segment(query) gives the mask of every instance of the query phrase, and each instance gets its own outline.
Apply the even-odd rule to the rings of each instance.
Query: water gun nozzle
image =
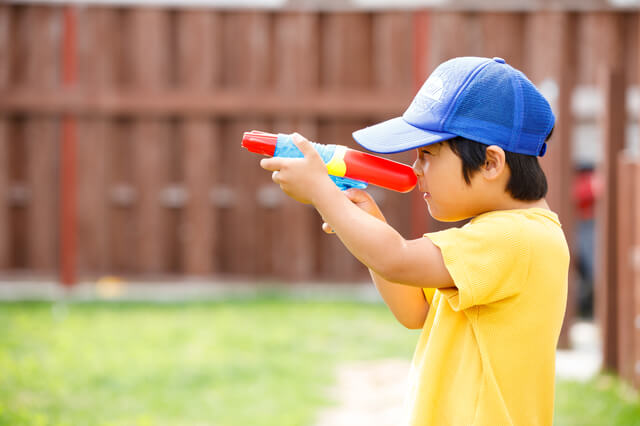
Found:
[[[251,152],[266,155],[272,157],[275,152],[278,136],[275,134],[253,130],[248,132],[244,132],[242,142],[242,146]]]

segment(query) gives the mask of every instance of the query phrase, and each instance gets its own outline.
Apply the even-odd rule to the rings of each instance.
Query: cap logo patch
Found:
[[[441,99],[443,95],[443,82],[441,78],[432,74],[424,84],[412,102],[412,106],[418,108],[423,111],[430,111],[439,103],[441,103]]]
[[[440,102],[443,94],[443,83],[442,79],[437,76],[432,75],[425,83],[420,91],[422,95],[427,97],[435,101]]]

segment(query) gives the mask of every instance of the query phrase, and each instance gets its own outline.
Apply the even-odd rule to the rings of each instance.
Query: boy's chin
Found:
[[[467,219],[472,216],[467,216],[459,213],[459,212],[453,213],[455,212],[445,212],[431,208],[431,207],[427,202],[429,212],[432,218],[437,221],[446,223],[457,222],[462,221]]]

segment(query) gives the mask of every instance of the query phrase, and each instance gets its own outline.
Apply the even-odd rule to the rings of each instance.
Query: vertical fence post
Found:
[[[29,204],[26,210],[26,221],[25,226],[27,237],[26,245],[27,257],[26,264],[32,271],[49,274],[56,274],[59,267],[58,255],[59,203],[60,176],[59,172],[60,136],[60,120],[56,117],[34,114],[28,116],[24,121],[24,151],[27,159],[26,176],[29,193]],[[55,28],[62,23],[62,9],[27,4],[24,8],[24,19],[18,22],[19,37],[24,37],[26,53],[24,61],[23,84],[30,89],[45,91],[59,88],[60,62],[60,36],[52,37]]]
[[[634,235],[638,228],[635,222],[638,210],[638,199],[635,195],[634,169],[635,165],[624,151],[618,154],[616,170],[609,170],[609,172],[617,172],[617,210],[614,217],[609,217],[609,221],[617,221],[614,237],[617,241],[617,258],[608,256],[606,260],[613,260],[616,264],[607,266],[610,268],[617,267],[617,309],[618,339],[617,362],[617,372],[631,383],[634,379],[634,360],[635,360],[633,335],[634,331],[634,275],[631,252],[633,247]],[[603,222],[600,228],[604,233],[607,228]],[[604,263],[605,259],[601,259],[597,256],[598,261]],[[602,269],[602,277],[606,278],[605,271]],[[602,300],[596,299],[597,304]],[[608,243],[613,244],[610,238]]]
[[[60,168],[60,268],[60,280],[63,285],[70,286],[75,283],[76,235],[76,123],[74,118],[70,116],[64,116],[62,123],[62,128]],[[76,19],[74,6],[67,6],[64,10],[64,28],[62,58],[62,71],[64,88],[69,89],[74,86],[76,79]]]
[[[373,61],[373,72],[372,81],[374,90],[401,95],[404,100],[404,107],[408,106],[427,74],[426,63],[426,54],[428,50],[428,16],[427,12],[385,11],[373,14],[373,25],[372,30],[374,43],[372,47]],[[372,188],[371,193],[378,202],[388,222],[392,226],[404,237],[419,238],[427,229],[428,209],[417,188],[408,194],[402,194],[391,191],[382,192]],[[416,159],[415,149],[396,154],[395,160],[411,165]],[[402,115],[403,109],[393,111],[389,117]],[[424,226],[418,226],[422,222]]]
[[[268,273],[292,281],[311,279],[315,274],[317,238],[331,238],[317,231],[320,225],[312,209],[278,193],[268,192],[279,189],[271,183],[267,186],[262,186],[259,190],[263,195],[263,204],[270,199],[264,196],[271,194],[275,206],[269,209],[272,213],[271,225],[274,231],[274,236],[270,242],[270,260],[273,266]],[[280,97],[293,99],[301,94],[318,89],[320,82],[319,66],[320,62],[320,36],[319,32],[320,18],[318,12],[304,12],[279,13],[274,19],[274,51],[278,52],[279,70],[274,76],[274,85]],[[287,117],[274,120],[274,131],[289,132],[295,130],[312,140],[317,140],[318,126],[317,119],[295,119]],[[305,61],[300,61],[300,57],[305,57]]]
[[[203,275],[218,271],[218,258],[216,250],[216,212],[209,199],[209,191],[215,180],[216,163],[219,163],[219,147],[221,143],[218,126],[206,117],[187,117],[180,124],[181,147],[183,152],[182,161],[182,171],[187,197],[182,216],[181,261],[181,270],[188,275]],[[178,59],[177,64],[178,84],[182,87],[187,87],[192,91],[211,91],[220,80],[221,59],[217,52],[221,42],[219,26],[220,18],[217,13],[206,11],[180,11],[177,16]]]
[[[324,89],[333,90],[345,90],[351,88],[367,89],[371,86],[373,74],[371,67],[373,56],[371,50],[373,45],[370,35],[373,27],[371,17],[365,13],[338,12],[330,15],[323,21],[322,32],[323,54],[321,62]],[[360,280],[365,276],[366,270],[348,251],[337,238],[320,238],[320,273],[324,278],[346,280]],[[319,140],[323,143],[347,144],[352,142],[351,134],[354,129],[364,124],[353,120],[333,120],[319,127]]]
[[[156,117],[143,117],[136,120],[133,129],[134,180],[138,194],[136,202],[136,214],[137,250],[135,254],[138,259],[137,269],[145,273],[163,273],[167,271],[172,260],[170,254],[173,249],[170,242],[171,224],[171,212],[161,202],[162,191],[170,181],[171,129],[169,122]],[[170,17],[168,11],[156,8],[139,8],[132,11],[133,22],[132,35],[132,78],[135,89],[143,93],[163,90],[168,86],[171,64],[169,53],[170,49]]]
[[[238,142],[244,131],[255,129],[269,130],[265,117],[247,114],[233,118],[225,123],[222,133],[221,153],[223,161],[221,169],[221,183],[229,185],[232,203],[220,213],[221,239],[224,249],[219,251],[222,272],[254,278],[260,274],[264,260],[266,243],[269,239],[269,229],[261,225],[264,209],[258,201],[256,188],[262,184],[271,183],[271,175],[260,168],[255,157],[240,148]],[[258,11],[235,11],[224,15],[223,26],[223,70],[222,80],[227,87],[239,90],[259,92],[269,87],[275,58],[271,35],[272,22],[271,15]],[[234,39],[234,44],[225,42]]]
[[[9,139],[8,135],[9,121],[6,117],[0,115],[0,269],[7,269],[11,264],[11,243],[10,245],[11,235],[9,201],[8,193],[10,188],[9,155]],[[9,87],[9,73],[11,56],[10,51],[11,46],[9,38],[10,18],[11,10],[9,5],[0,5],[0,65],[0,91]]]
[[[597,260],[596,266],[595,297],[596,317],[600,324],[603,340],[603,367],[616,370],[618,366],[618,356],[617,301],[618,281],[616,265],[617,251],[616,213],[617,203],[617,177],[616,170],[618,155],[624,148],[624,131],[626,120],[625,97],[625,83],[621,72],[604,66],[599,72],[598,83],[602,90],[603,106],[600,117],[600,126],[602,133],[602,157],[597,167],[598,173],[603,183],[603,191],[598,201],[596,227],[597,252],[595,256]]]
[[[632,163],[631,178],[633,182],[632,197],[634,207],[634,214],[633,219],[634,227],[631,247],[627,253],[633,267],[629,286],[633,289],[633,293],[628,296],[632,301],[632,320],[629,325],[632,354],[631,358],[633,378],[631,382],[635,385],[636,389],[640,389],[640,225],[637,220],[638,215],[640,212],[640,164],[637,159]]]

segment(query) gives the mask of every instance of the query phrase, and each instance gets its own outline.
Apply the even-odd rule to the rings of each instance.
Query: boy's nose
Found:
[[[418,164],[419,160],[415,160],[415,161],[412,166],[412,169],[415,175],[417,176],[421,176],[422,174],[422,173],[421,169]]]

